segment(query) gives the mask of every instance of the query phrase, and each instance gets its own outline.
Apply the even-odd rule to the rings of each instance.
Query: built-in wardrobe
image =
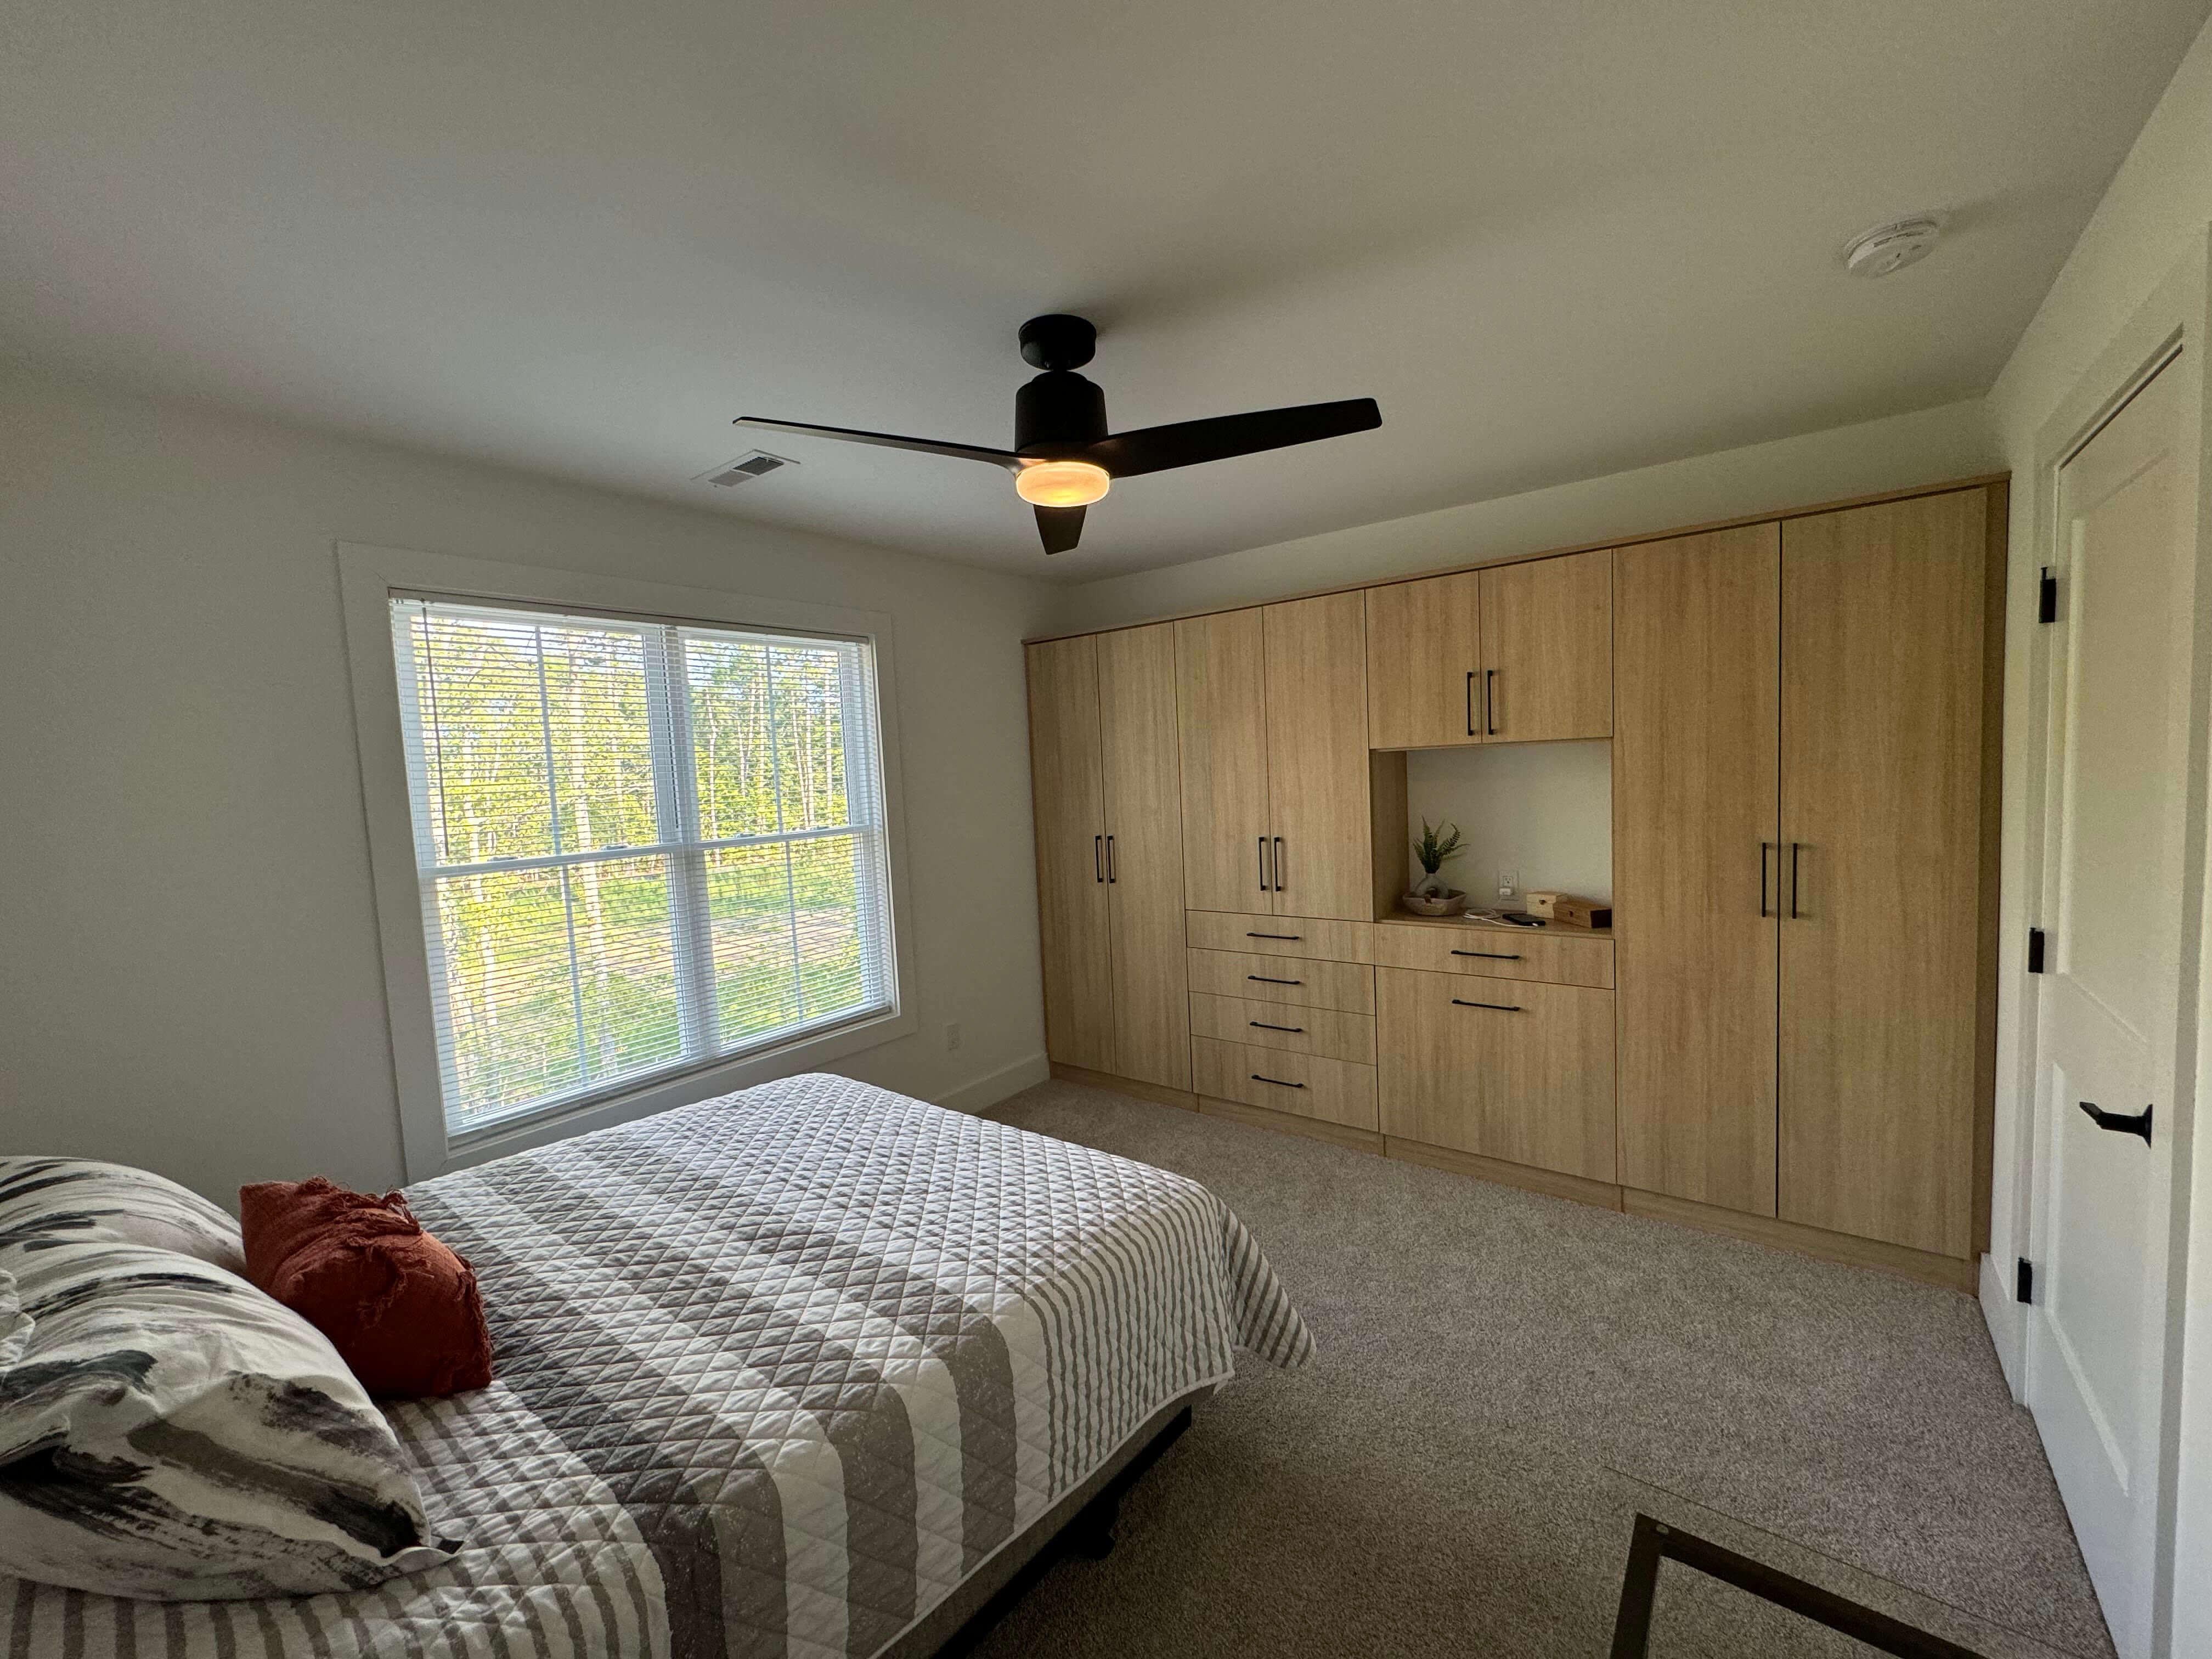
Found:
[[[1155,1099],[1581,1200],[1970,1287],[1984,1233],[1994,1018],[1995,827],[2005,484],[1986,480],[1031,645],[1029,662],[1048,1051],[1063,1073],[1128,1080]],[[1613,927],[1533,929],[1407,915],[1409,751],[1610,740]]]

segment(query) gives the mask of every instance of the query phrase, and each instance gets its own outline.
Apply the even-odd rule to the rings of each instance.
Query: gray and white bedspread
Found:
[[[641,1656],[869,1656],[886,1646],[1176,1397],[1231,1376],[1233,1346],[1286,1367],[1310,1358],[1311,1337],[1243,1225],[1202,1186],[1156,1169],[828,1075],[775,1083],[428,1182],[408,1193],[422,1221],[474,1261],[493,1332],[497,1380],[475,1395],[391,1408],[437,1531],[469,1545],[452,1563],[357,1594],[225,1603],[134,1603],[0,1578],[0,1645],[9,1655],[255,1659],[275,1655]]]

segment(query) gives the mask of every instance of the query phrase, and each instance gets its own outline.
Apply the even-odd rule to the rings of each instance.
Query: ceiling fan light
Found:
[[[1111,476],[1103,468],[1087,461],[1042,461],[1024,466],[1015,476],[1016,490],[1022,499],[1036,506],[1053,507],[1085,507],[1107,495]]]

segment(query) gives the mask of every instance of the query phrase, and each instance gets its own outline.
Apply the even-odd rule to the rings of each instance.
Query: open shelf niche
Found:
[[[1522,908],[1529,889],[1553,890],[1607,903],[1613,897],[1611,741],[1598,739],[1491,744],[1375,754],[1377,919],[1401,913],[1395,901],[1419,872],[1411,852],[1424,822],[1457,823],[1464,837],[1463,851],[1442,872],[1453,886],[1467,890],[1470,908]],[[1518,874],[1514,897],[1501,901],[1495,894],[1501,872]]]

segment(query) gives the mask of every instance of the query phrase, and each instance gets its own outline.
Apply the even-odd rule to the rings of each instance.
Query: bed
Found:
[[[10,1654],[242,1659],[278,1655],[620,1656],[619,1659],[922,1655],[935,1651],[1091,1496],[1234,1370],[1233,1348],[1291,1369],[1311,1358],[1311,1337],[1249,1234],[1218,1199],[1188,1180],[1105,1153],[937,1108],[843,1078],[814,1074],[774,1083],[426,1182],[408,1190],[416,1213],[477,1267],[498,1368],[489,1389],[388,1408],[439,1532],[466,1545],[448,1564],[354,1594],[228,1602],[134,1602],[0,1577],[0,1648]]]

